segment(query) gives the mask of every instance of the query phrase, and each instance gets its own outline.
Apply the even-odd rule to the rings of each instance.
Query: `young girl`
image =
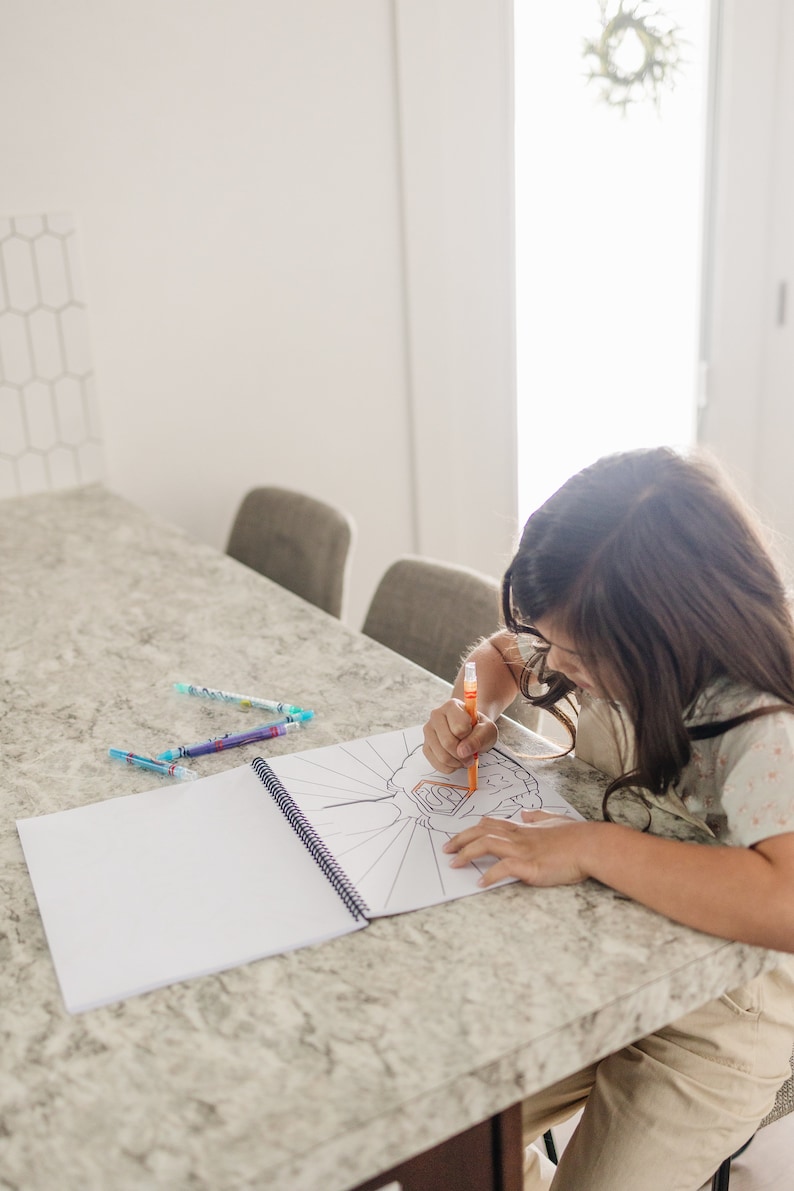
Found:
[[[578,702],[575,754],[613,777],[604,799],[605,822],[580,822],[526,811],[523,825],[489,818],[455,836],[446,847],[457,866],[487,854],[498,858],[482,884],[513,876],[530,885],[570,884],[593,878],[679,922],[722,937],[794,953],[794,628],[781,580],[750,518],[710,466],[663,448],[606,457],[572,478],[530,518],[503,584],[505,629],[472,650],[478,677],[478,721],[473,727],[462,701],[462,678],[425,726],[425,754],[440,772],[451,772],[497,742],[496,719],[520,691],[537,707]],[[555,1173],[532,1145],[526,1150],[525,1187],[572,1191],[695,1191],[752,1135],[788,1074],[794,1036],[794,974],[790,961],[525,1102],[527,1137],[536,1137],[583,1106],[585,1111]],[[706,843],[667,840],[611,821],[609,812],[628,795],[658,804],[698,826]]]

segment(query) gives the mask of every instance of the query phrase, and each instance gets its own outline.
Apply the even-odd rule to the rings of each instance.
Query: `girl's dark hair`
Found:
[[[628,784],[662,794],[691,758],[691,740],[715,735],[749,719],[781,708],[769,706],[702,729],[686,727],[686,712],[708,684],[720,675],[777,697],[786,710],[794,709],[794,626],[782,581],[753,520],[714,466],[702,458],[687,458],[666,447],[606,456],[571,478],[530,517],[502,584],[505,625],[514,632],[531,632],[534,622],[550,614],[578,646],[599,686],[620,701],[632,725],[636,739],[635,768],[612,783],[606,795]],[[561,673],[548,675],[549,686],[542,695],[530,695],[530,674],[537,676],[543,647],[522,674],[522,691],[532,704],[550,709],[574,687]]]

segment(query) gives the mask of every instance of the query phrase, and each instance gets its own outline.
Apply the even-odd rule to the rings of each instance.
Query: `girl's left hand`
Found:
[[[511,876],[533,886],[549,886],[580,883],[589,876],[583,861],[584,846],[593,824],[539,811],[522,811],[522,823],[484,817],[478,825],[461,832],[444,845],[444,851],[456,854],[451,867],[460,867],[483,856],[496,856],[499,860],[482,877],[479,884],[486,887]]]

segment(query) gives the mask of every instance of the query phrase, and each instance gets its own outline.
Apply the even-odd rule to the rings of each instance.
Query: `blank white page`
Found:
[[[166,786],[61,812],[16,821],[66,1008],[74,1013],[189,978],[229,968],[356,930],[366,923],[356,922],[249,765],[192,782]]]

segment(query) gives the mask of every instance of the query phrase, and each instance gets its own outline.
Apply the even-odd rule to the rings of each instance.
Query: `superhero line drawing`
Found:
[[[523,808],[581,817],[556,791],[547,789],[518,759],[498,748],[480,756],[477,790],[469,797],[466,768],[447,776],[434,771],[422,752],[422,731],[419,727],[279,757],[269,765],[365,900],[373,916],[397,913],[478,892],[477,879],[494,862],[490,857],[461,869],[450,869],[450,856],[442,851],[445,841],[487,815],[519,822]]]

